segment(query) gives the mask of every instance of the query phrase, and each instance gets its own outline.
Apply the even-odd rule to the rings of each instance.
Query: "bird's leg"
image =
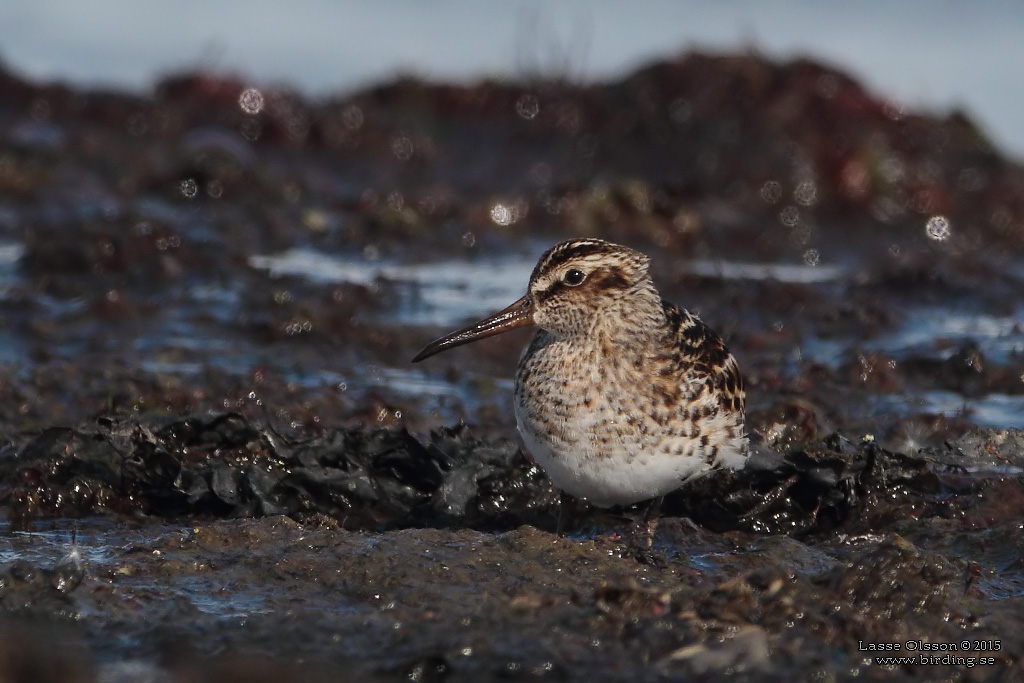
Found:
[[[653,550],[653,539],[657,526],[663,497],[658,497],[651,500],[645,508],[642,517],[636,520],[632,537],[627,546],[627,554],[641,564],[656,566],[667,566],[667,559],[664,554]]]
[[[560,537],[564,536],[565,526],[569,515],[568,511],[572,503],[571,496],[564,491],[559,490],[559,503],[556,527],[556,535]]]
[[[643,535],[643,542],[645,547],[649,549],[653,544],[653,538],[657,528],[661,506],[663,501],[664,496],[660,496],[651,500],[646,507],[642,518],[640,531]]]

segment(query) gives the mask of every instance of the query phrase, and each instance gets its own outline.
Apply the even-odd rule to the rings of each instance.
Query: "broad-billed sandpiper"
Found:
[[[555,245],[541,257],[530,278],[527,294],[497,314],[431,342],[413,359],[414,363],[447,349],[527,325],[541,327],[519,361],[515,379],[514,406],[518,429],[532,456],[559,489],[598,506],[627,505],[651,499],[644,521],[649,545],[662,496],[716,468],[742,468],[749,454],[744,427],[744,387],[738,365],[719,335],[692,314],[661,298],[648,272],[649,257],[634,250],[598,239],[574,239]]]

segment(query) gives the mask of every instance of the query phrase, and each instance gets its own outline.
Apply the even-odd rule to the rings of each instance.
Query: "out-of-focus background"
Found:
[[[850,3],[785,0],[781,2],[689,0],[647,0],[637,3],[579,0],[552,3],[535,0],[397,0],[382,3],[353,0],[305,0],[295,3],[254,3],[238,0],[209,3],[199,0],[136,2],[105,0],[83,3],[72,0],[9,0],[0,5],[0,59],[32,79],[56,79],[82,86],[103,86],[147,92],[161,74],[198,68],[235,73],[263,85],[281,82],[309,94],[338,93],[405,73],[443,81],[471,81],[485,76],[513,77],[537,73],[581,79],[603,79],[621,76],[644,63],[692,49],[731,52],[748,50],[783,59],[804,55],[841,66],[878,93],[906,106],[942,111],[966,107],[994,141],[1019,158],[1024,156],[1024,129],[1017,114],[1024,109],[1024,88],[1020,87],[1020,66],[1024,61],[1024,12],[1011,0],[967,4],[953,0],[890,2],[878,0]]]
[[[1024,224],[1023,15],[1015,2],[762,2],[426,0],[265,2],[0,0],[0,681],[260,681],[713,680],[903,680],[910,677],[1017,680],[1024,647]],[[660,293],[700,316],[727,341],[747,381],[746,424],[756,455],[740,473],[716,472],[669,495],[651,552],[624,543],[628,510],[567,509],[568,539],[554,536],[558,493],[522,450],[511,405],[515,364],[531,332],[524,329],[410,363],[427,341],[520,298],[539,254],[556,242],[581,235],[607,238],[647,252]],[[969,643],[972,662],[883,662],[865,654],[863,644]]]

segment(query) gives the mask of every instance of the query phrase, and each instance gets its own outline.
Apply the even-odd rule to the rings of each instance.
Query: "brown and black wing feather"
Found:
[[[673,360],[674,370],[681,375],[688,372],[692,375],[704,379],[712,393],[719,394],[722,408],[729,411],[743,411],[745,402],[744,382],[737,363],[720,336],[696,316],[663,299],[662,302],[672,337],[677,343],[673,345]]]

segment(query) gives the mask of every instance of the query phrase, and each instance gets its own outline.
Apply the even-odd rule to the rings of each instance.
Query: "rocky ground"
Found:
[[[754,56],[691,56],[654,64],[614,83],[491,82],[461,87],[406,79],[318,101],[207,73],[170,77],[146,97],[31,83],[0,71],[0,678],[5,680],[1013,680],[1019,667],[1024,596],[1024,168],[999,154],[963,112],[936,117],[876,97],[842,73],[805,60],[779,65]],[[558,495],[523,455],[507,402],[512,368],[525,337],[497,338],[412,370],[407,360],[446,325],[420,322],[425,281],[325,279],[259,268],[257,258],[297,248],[378,265],[483,260],[503,253],[534,259],[545,246],[572,234],[626,241],[653,254],[653,272],[664,294],[696,310],[725,336],[747,376],[749,425],[757,453],[744,472],[702,480],[668,499],[652,553],[630,543],[629,511],[574,509],[566,538],[554,534]],[[922,655],[906,645],[968,643],[959,663],[881,665],[876,654]],[[802,277],[729,276],[729,263],[796,266]],[[899,653],[874,653],[869,645],[902,645]]]

